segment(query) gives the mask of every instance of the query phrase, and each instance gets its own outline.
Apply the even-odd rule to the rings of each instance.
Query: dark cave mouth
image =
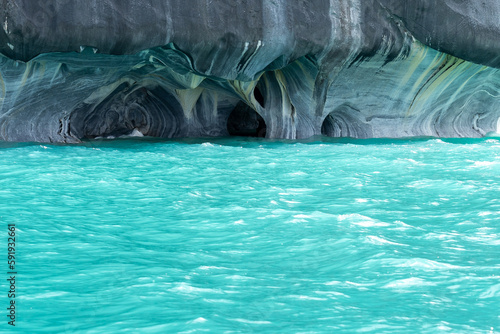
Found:
[[[185,121],[181,106],[173,94],[160,86],[144,87],[139,85],[131,86],[125,83],[113,91],[109,96],[99,103],[94,105],[84,103],[72,113],[68,122],[71,126],[70,135],[81,140],[108,139],[127,137],[142,137],[173,138],[182,136],[185,125]]]
[[[263,117],[252,107],[241,100],[230,109],[225,109],[218,110],[220,116],[215,119],[206,118],[200,114],[200,110],[204,110],[203,105],[204,100],[198,101],[193,112],[194,118],[187,117],[179,101],[179,97],[168,89],[158,86],[145,87],[139,84],[133,84],[123,83],[101,101],[95,104],[82,103],[69,116],[66,124],[61,123],[59,133],[68,138],[70,137],[76,140],[93,140],[135,137],[172,138],[220,137],[228,136],[265,138],[267,134],[267,126]],[[255,86],[253,93],[258,110],[265,106],[265,99],[260,88]],[[223,115],[228,115],[226,119]]]
[[[339,138],[337,137],[342,137],[342,126],[340,122],[331,114],[329,114],[325,119],[323,122],[321,129],[321,134],[325,136]]]
[[[79,134],[82,140],[111,139],[127,137],[134,137],[155,136],[155,133],[151,133],[151,126],[145,120],[149,117],[144,113],[139,112],[136,110],[130,110],[124,113],[119,113],[112,111],[101,115],[97,114],[92,117],[85,120],[83,129]]]
[[[227,130],[230,136],[250,137],[265,138],[267,133],[267,126],[264,119],[254,110],[243,102],[239,102],[233,110],[229,116],[227,123]]]
[[[118,101],[114,103],[99,105],[90,109],[89,106],[84,106],[76,112],[72,114],[66,126],[61,125],[61,131],[65,128],[68,132],[68,136],[77,140],[89,141],[96,140],[140,137],[169,138],[223,137],[228,136],[265,138],[267,134],[267,126],[263,117],[254,109],[242,101],[236,104],[225,120],[221,119],[211,124],[195,123],[191,129],[189,120],[185,119],[180,106],[169,103],[143,103],[151,101],[138,101],[134,99],[131,103],[127,101]]]

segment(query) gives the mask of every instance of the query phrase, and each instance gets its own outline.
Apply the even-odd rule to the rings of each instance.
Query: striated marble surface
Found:
[[[75,142],[88,138],[113,137],[134,134],[168,138],[251,134],[271,138],[304,138],[321,134],[337,137],[409,137],[413,136],[478,137],[500,130],[500,38],[500,6],[494,1],[401,1],[391,0],[229,1],[173,0],[94,0],[83,3],[70,0],[35,1],[29,0],[2,0],[3,25],[0,34],[0,139],[10,141]]]

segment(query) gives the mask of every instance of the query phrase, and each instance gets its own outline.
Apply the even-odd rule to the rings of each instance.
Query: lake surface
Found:
[[[321,137],[301,142],[235,138],[162,141],[145,138],[95,141],[78,145],[0,144],[0,218],[4,232],[1,238],[3,251],[1,306],[4,311],[0,332],[12,331],[7,324],[7,224],[16,224],[16,333],[460,333],[498,333],[500,329],[500,139],[335,140]]]

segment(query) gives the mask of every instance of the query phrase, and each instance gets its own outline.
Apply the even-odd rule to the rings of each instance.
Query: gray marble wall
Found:
[[[93,0],[84,2],[71,0],[2,0],[3,23],[0,32],[0,139],[10,141],[75,142],[88,138],[128,135],[135,130],[147,135],[166,138],[229,135],[227,123],[232,111],[242,106],[259,114],[266,122],[268,138],[304,138],[321,134],[337,137],[409,137],[413,136],[480,137],[499,129],[500,41],[500,5],[495,1],[367,0],[254,1],[232,0],[146,0]]]

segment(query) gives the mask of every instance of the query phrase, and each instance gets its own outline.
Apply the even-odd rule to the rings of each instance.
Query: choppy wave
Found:
[[[0,151],[0,218],[3,223],[17,223],[19,243],[19,330],[28,333],[97,333],[130,332],[153,333],[195,332],[422,333],[494,333],[500,330],[499,316],[500,174],[500,141],[493,138],[470,140],[381,140],[335,141],[327,138],[299,143],[240,139],[161,141],[145,138],[88,142],[73,146],[2,144]]]

